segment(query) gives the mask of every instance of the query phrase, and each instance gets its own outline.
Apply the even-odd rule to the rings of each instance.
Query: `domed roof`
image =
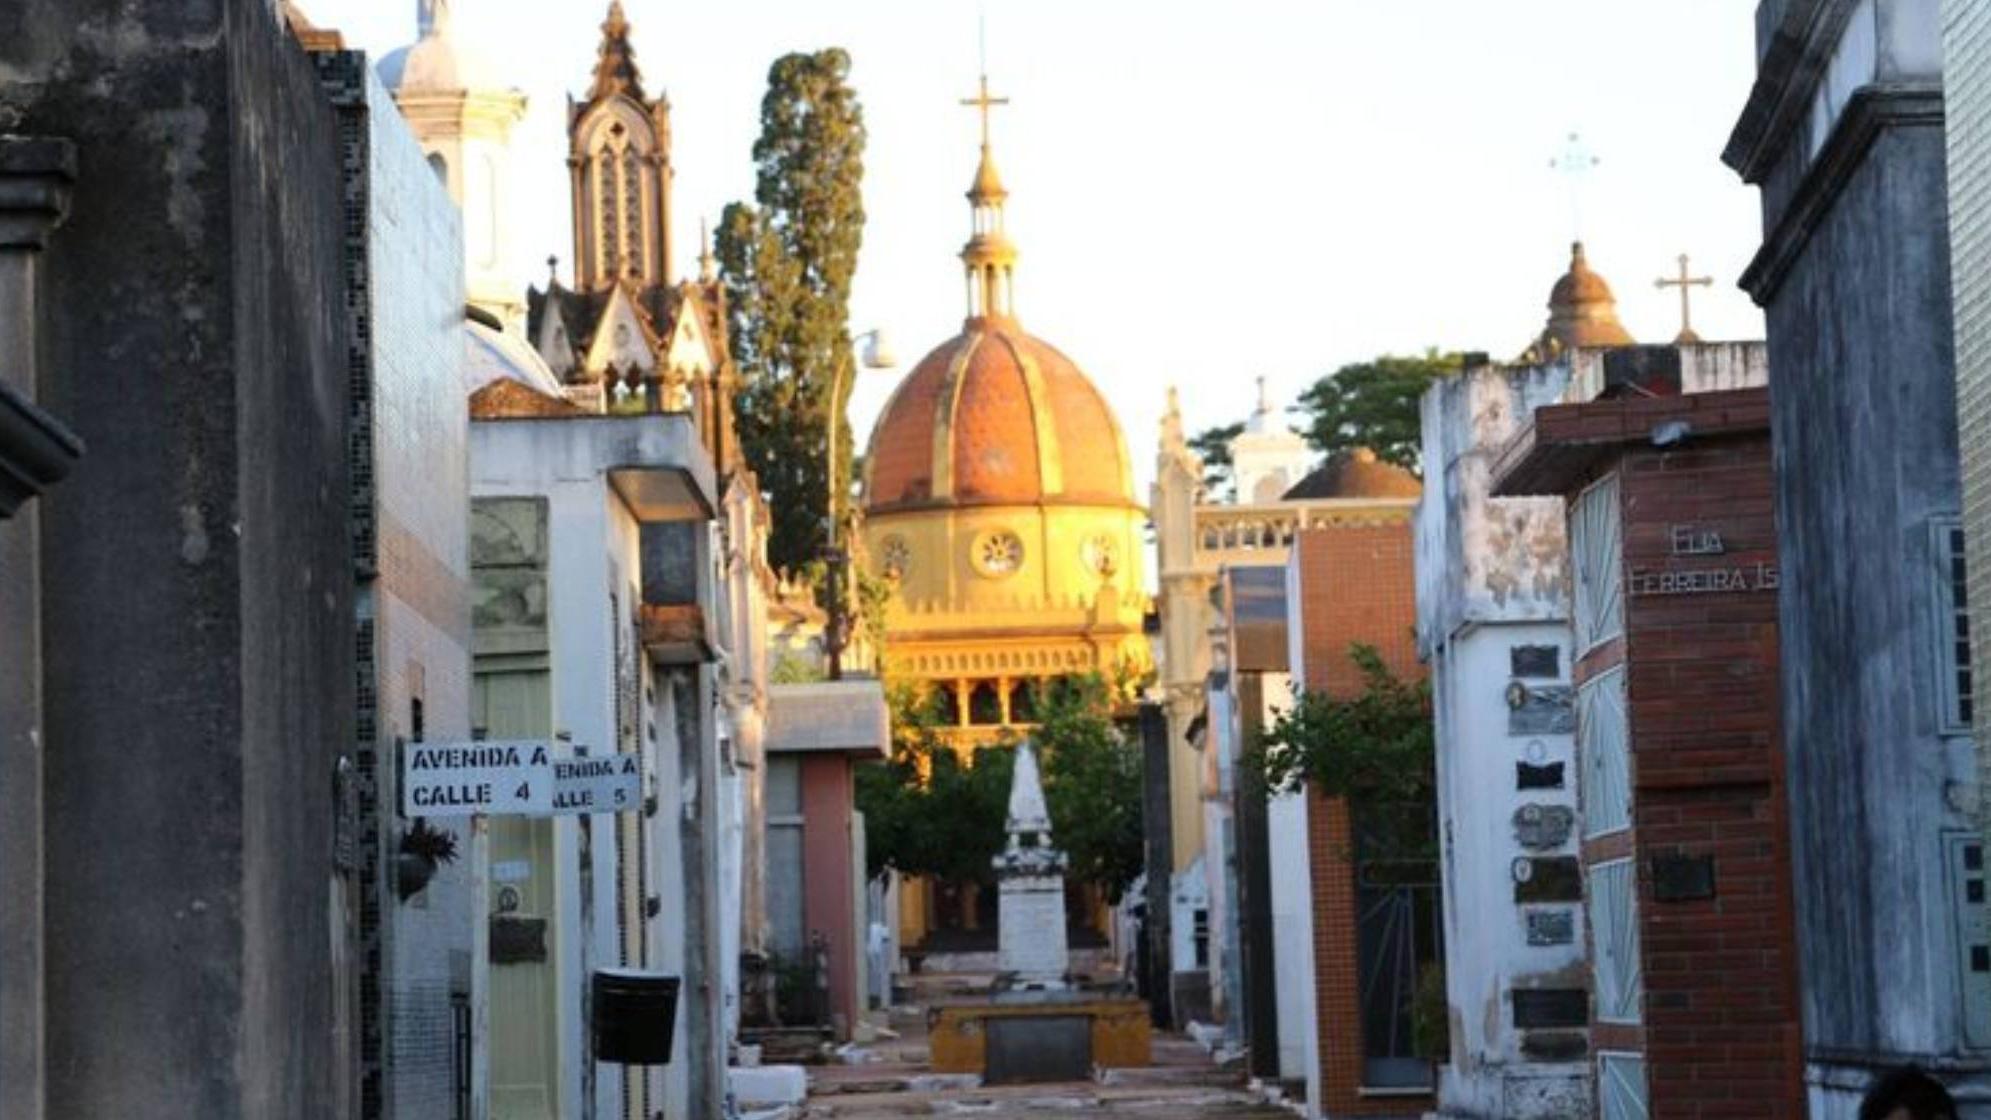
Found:
[[[420,39],[413,45],[396,49],[382,58],[377,68],[379,79],[392,94],[492,91],[509,88],[501,74],[479,52],[462,43],[453,32],[447,3],[430,7]]]
[[[1025,333],[1008,317],[971,318],[961,333],[930,352],[898,387],[873,429],[867,461],[865,505],[870,514],[906,508],[1023,503],[1051,500],[1135,506],[1130,465],[1121,431],[1109,405],[1079,368],[1053,346]]]
[[[1548,302],[1550,316],[1542,337],[1543,349],[1553,352],[1564,349],[1631,345],[1634,341],[1618,319],[1613,292],[1604,278],[1589,267],[1581,241],[1572,243],[1570,268],[1554,284]]]
[[[1297,483],[1282,496],[1286,500],[1377,498],[1415,498],[1421,496],[1422,486],[1416,476],[1399,466],[1379,460],[1375,452],[1367,447],[1360,447],[1334,456]]]

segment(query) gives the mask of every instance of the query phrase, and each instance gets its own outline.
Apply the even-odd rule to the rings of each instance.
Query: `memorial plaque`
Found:
[[[1508,734],[1514,736],[1543,735],[1569,735],[1575,732],[1573,689],[1564,685],[1526,685],[1516,681],[1509,685],[1507,695],[1509,709]]]
[[[1531,803],[1522,806],[1513,814],[1512,822],[1517,843],[1524,848],[1533,851],[1544,851],[1559,848],[1568,841],[1574,825],[1574,810],[1566,806]]]
[[[1526,914],[1526,940],[1528,945],[1538,947],[1571,944],[1574,939],[1574,915],[1571,910],[1535,910]]]
[[[1553,645],[1525,645],[1512,647],[1510,651],[1510,674],[1517,678],[1541,678],[1554,679],[1560,676],[1560,648]]]
[[[1680,853],[1669,853],[1652,856],[1653,899],[1660,902],[1678,902],[1710,899],[1716,896],[1714,860],[1712,856],[1692,856]]]
[[[1567,989],[1518,989],[1511,992],[1516,1028],[1565,1028],[1586,1026],[1588,1017],[1588,992],[1581,988]]]
[[[1520,790],[1545,789],[1564,789],[1564,763],[1559,762],[1543,765],[1534,765],[1527,762],[1517,762],[1516,788]]]
[[[1576,902],[1581,900],[1581,877],[1577,858],[1573,856],[1524,857],[1514,861],[1514,900],[1518,903],[1553,902]]]
[[[498,965],[543,962],[547,959],[546,936],[546,922],[542,919],[520,917],[506,914],[491,916],[489,924],[489,951],[491,963]]]
[[[1061,880],[1053,879],[1045,886],[1028,879],[1008,879],[999,887],[998,970],[1028,979],[1061,979],[1067,970],[1064,893]]]
[[[1541,1062],[1572,1062],[1585,1057],[1588,1052],[1588,1042],[1586,1033],[1582,1031],[1558,1030],[1531,1030],[1522,1034],[1521,1053],[1528,1059]]]

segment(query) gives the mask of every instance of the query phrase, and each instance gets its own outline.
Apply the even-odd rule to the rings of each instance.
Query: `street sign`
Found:
[[[536,815],[550,811],[553,743],[528,740],[406,744],[403,750],[402,792],[404,813],[409,816]]]
[[[636,755],[616,754],[602,757],[556,760],[553,764],[551,813],[557,814],[613,812],[637,809],[641,799],[641,774]]]
[[[406,816],[438,817],[480,815],[546,816],[627,811],[640,808],[642,789],[641,765],[636,755],[620,753],[592,758],[573,755],[573,748],[542,740],[407,744],[403,751],[402,800]]]

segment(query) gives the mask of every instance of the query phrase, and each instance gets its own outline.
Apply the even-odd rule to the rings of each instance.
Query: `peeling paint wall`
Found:
[[[1516,992],[1526,1000],[1582,1003],[1588,977],[1579,900],[1519,890],[1515,869],[1536,859],[1573,856],[1575,774],[1564,506],[1559,498],[1492,499],[1490,461],[1528,423],[1535,406],[1560,400],[1571,380],[1568,364],[1543,366],[1477,366],[1428,390],[1422,404],[1427,485],[1417,519],[1418,643],[1431,671],[1436,719],[1447,986],[1452,1059],[1440,1075],[1440,1116],[1554,1120],[1588,1114],[1587,1043],[1580,1013],[1573,1029],[1535,1003],[1517,1010]]]

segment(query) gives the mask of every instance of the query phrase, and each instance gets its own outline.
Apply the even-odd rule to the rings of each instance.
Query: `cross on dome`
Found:
[[[981,132],[981,144],[984,149],[988,149],[990,142],[990,111],[993,107],[1009,105],[1008,97],[995,97],[990,94],[987,74],[983,73],[980,77],[978,94],[971,98],[961,99],[960,104],[979,109]]]

